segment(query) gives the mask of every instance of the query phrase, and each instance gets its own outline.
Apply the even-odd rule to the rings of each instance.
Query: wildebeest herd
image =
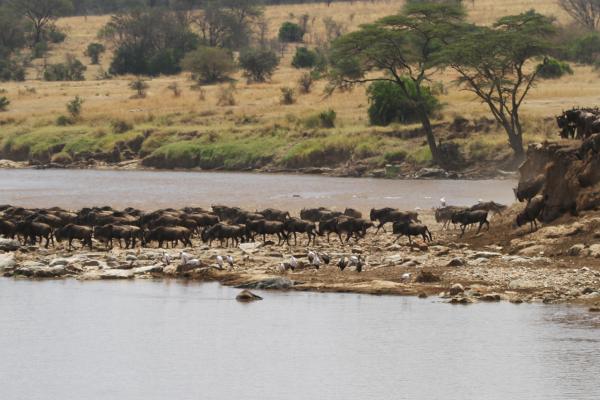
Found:
[[[405,235],[412,246],[412,237],[420,237],[426,242],[433,240],[431,232],[420,220],[417,212],[400,210],[393,208],[372,209],[367,220],[360,211],[348,208],[343,212],[322,208],[301,209],[299,217],[292,216],[289,212],[270,208],[260,211],[249,211],[236,207],[213,205],[210,210],[197,207],[187,207],[180,209],[164,209],[148,212],[132,208],[117,210],[107,206],[70,211],[59,208],[33,209],[5,205],[0,207],[0,235],[20,240],[24,245],[40,243],[46,247],[55,245],[55,241],[65,241],[70,251],[73,247],[73,241],[80,241],[84,247],[93,248],[93,240],[106,249],[111,249],[116,241],[120,247],[128,248],[158,246],[175,247],[180,244],[186,247],[192,247],[192,239],[197,238],[211,247],[216,240],[222,246],[236,246],[243,242],[251,242],[259,238],[266,242],[268,237],[276,240],[276,244],[298,245],[298,235],[305,235],[308,240],[307,246],[316,245],[318,237],[325,237],[329,243],[332,234],[342,243],[347,243],[352,239],[359,241],[365,237],[369,229],[375,229],[377,235],[388,224],[392,224],[392,233],[399,239]],[[467,226],[478,225],[478,233],[483,225],[489,226],[487,219],[489,212],[499,213],[506,207],[490,201],[462,209],[447,207],[436,210],[436,219],[442,223],[452,222],[460,225],[463,235]]]
[[[560,115],[556,117],[557,124],[560,130],[560,136],[566,139],[570,138],[583,140],[596,133],[600,133],[600,109],[596,108],[574,108],[564,112]]]

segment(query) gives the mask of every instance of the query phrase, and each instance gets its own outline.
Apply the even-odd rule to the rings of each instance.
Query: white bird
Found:
[[[298,262],[296,258],[293,255],[290,257],[289,264],[292,270],[295,270],[297,268],[298,264]]]
[[[200,260],[194,258],[192,259],[188,259],[186,263],[184,265],[188,266],[197,267],[201,266]]]
[[[218,255],[216,258],[217,263],[222,270],[224,262],[224,261],[222,256]]]
[[[317,269],[319,269],[321,264],[321,261],[318,255],[315,255],[315,256],[311,262],[312,265]]]
[[[180,252],[181,265],[186,265],[191,258],[192,257],[188,254],[182,251],[183,252]]]
[[[342,256],[338,262],[337,266],[339,267],[342,272],[348,265],[348,262],[347,262],[345,257]]]
[[[234,266],[234,260],[232,256],[231,255],[227,255],[226,258],[227,263],[229,264],[230,268],[233,268]]]
[[[411,273],[404,273],[401,278],[404,281],[408,281],[410,279],[411,275]]]
[[[315,252],[311,251],[309,251],[307,255],[309,261],[311,264],[316,256],[317,256]]]
[[[446,205],[446,200],[443,196],[441,199],[440,197],[440,202],[442,207],[445,207]]]
[[[286,271],[286,267],[284,263],[280,263],[277,268],[280,273],[284,273]]]
[[[357,266],[358,262],[359,262],[359,258],[356,256],[351,256],[349,259],[349,266]]]

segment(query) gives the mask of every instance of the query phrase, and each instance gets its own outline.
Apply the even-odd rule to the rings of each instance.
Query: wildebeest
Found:
[[[16,234],[23,236],[23,244],[26,245],[29,238],[30,242],[34,244],[36,243],[38,238],[41,245],[42,239],[46,240],[45,248],[48,248],[50,241],[54,247],[54,239],[53,228],[49,225],[41,222],[37,222],[33,221],[24,220],[16,223]]]
[[[263,242],[267,241],[266,240],[266,235],[276,235],[278,238],[278,246],[285,240],[286,236],[285,230],[284,223],[280,221],[268,221],[264,219],[260,220],[250,221],[246,226],[248,232],[251,240],[254,240],[256,234],[263,236]]]
[[[442,225],[442,229],[447,229],[448,225],[452,222],[452,216],[456,213],[460,211],[466,210],[466,207],[452,206],[441,207],[436,209],[434,214],[436,222],[441,223]]]
[[[379,222],[376,233],[377,234],[381,228],[385,232],[384,225],[388,223],[401,222],[420,222],[418,218],[418,213],[414,212],[407,211],[407,212],[387,207],[380,209],[371,209],[370,213],[370,217],[371,221],[377,221]]]
[[[175,246],[180,240],[184,246],[192,246],[191,238],[192,232],[187,228],[179,226],[172,227],[170,226],[161,226],[146,232],[144,240],[145,244],[154,241],[158,242],[158,247],[162,248],[163,242],[167,242],[167,248],[169,242],[174,242]]]
[[[530,224],[531,232],[534,232],[534,226],[537,231],[537,224],[536,220],[539,219],[543,211],[545,204],[545,198],[541,195],[537,195],[528,203],[523,211],[517,215],[516,219],[516,223],[519,227],[529,222]]]
[[[497,214],[499,215],[508,208],[506,207],[508,206],[501,204],[497,203],[493,201],[488,201],[490,202],[480,202],[468,208],[469,211],[473,211],[482,210],[490,212],[493,214]]]
[[[315,222],[307,221],[297,218],[293,217],[284,221],[284,228],[286,232],[286,241],[289,246],[289,242],[290,234],[293,234],[294,238],[294,245],[297,245],[297,240],[296,233],[306,233],[308,237],[308,246],[312,241],[315,246],[316,244],[316,237],[317,235]]]
[[[340,211],[333,211],[323,207],[315,208],[302,209],[300,212],[300,219],[307,221],[314,222],[318,222],[323,220],[327,220],[333,218],[343,215]]]
[[[480,232],[483,225],[487,225],[487,230],[489,230],[489,222],[487,221],[488,213],[487,211],[481,210],[474,211],[464,210],[455,213],[452,217],[452,223],[459,223],[461,228],[461,233],[460,237],[463,237],[466,227],[475,224],[479,224],[477,234]]]
[[[57,241],[68,240],[68,249],[71,250],[72,248],[72,241],[75,239],[81,240],[83,247],[88,246],[91,251],[92,249],[92,241],[93,231],[91,227],[85,226],[72,224],[68,224],[63,227],[58,229],[54,233]]]
[[[237,246],[239,242],[244,240],[246,233],[246,225],[231,225],[223,223],[219,223],[211,227],[207,228],[202,232],[201,237],[203,242],[207,242],[211,247],[214,240],[219,240],[222,246],[224,240],[226,246],[229,247],[229,240],[231,239],[232,245]]]
[[[346,242],[348,242],[353,235],[357,241],[361,238],[365,236],[368,229],[374,226],[374,223],[361,218],[341,217],[337,219],[336,228],[336,232],[339,238],[341,243],[343,243],[342,238],[342,234],[346,234]]]
[[[271,221],[278,221],[283,222],[288,218],[290,217],[290,213],[288,211],[284,211],[271,208],[268,208],[258,212],[259,214],[263,215],[266,220]]]
[[[362,213],[359,211],[355,209],[351,208],[346,208],[343,215],[358,219],[362,218]]]
[[[399,222],[395,222],[393,225],[393,234],[398,235],[394,242],[395,243],[403,236],[407,236],[409,240],[409,244],[412,245],[412,236],[421,236],[425,242],[432,241],[432,234],[425,225],[412,222],[408,221],[403,221]]]
[[[0,235],[11,239],[15,239],[14,238],[17,232],[15,223],[11,221],[3,219],[0,218]]]
[[[545,177],[542,173],[536,177],[530,180],[524,181],[519,182],[517,188],[514,188],[513,190],[518,201],[522,202],[524,201],[528,201],[539,193],[542,189],[545,183]]]

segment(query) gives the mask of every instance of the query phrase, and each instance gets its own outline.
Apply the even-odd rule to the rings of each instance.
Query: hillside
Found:
[[[360,171],[381,169],[386,163],[406,160],[399,170],[410,171],[427,165],[430,156],[421,136],[413,134],[418,126],[373,127],[369,125],[367,114],[368,103],[364,88],[357,88],[351,93],[336,93],[330,97],[323,96],[326,81],[317,81],[310,94],[298,94],[293,105],[280,105],[281,87],[294,87],[303,71],[290,66],[296,45],[289,45],[285,50],[279,67],[269,83],[248,84],[238,72],[234,95],[235,105],[217,106],[219,93],[228,85],[206,85],[201,92],[193,89],[188,74],[159,77],[148,81],[149,87],[147,98],[133,99],[128,85],[134,77],[124,76],[106,80],[97,80],[100,70],[107,70],[110,59],[109,51],[102,59],[101,66],[87,65],[86,82],[46,82],[39,80],[42,60],[28,70],[26,82],[0,84],[11,104],[7,112],[0,113],[1,157],[17,160],[35,160],[47,164],[58,151],[106,161],[120,161],[145,157],[153,153],[166,161],[152,164],[161,167],[190,167],[199,156],[208,161],[199,166],[206,168],[282,170],[319,167],[338,167],[344,175],[349,164],[361,164]],[[490,116],[486,108],[469,94],[456,89],[452,83],[455,76],[444,72],[436,77],[444,110],[437,123],[438,134],[443,138],[448,135],[459,144],[474,169],[481,170],[481,164],[495,161],[494,167],[500,167],[509,156],[505,135],[493,124],[475,122]],[[572,105],[597,104],[600,97],[600,81],[592,67],[573,66],[575,74],[556,80],[544,81],[534,88],[523,109],[527,131],[526,143],[556,136],[553,115]],[[349,32],[362,24],[396,12],[403,3],[399,1],[268,6],[265,11],[270,33],[274,38],[281,23],[304,14],[310,15],[309,32],[305,37],[305,45],[313,45],[325,39],[324,18],[331,17]],[[108,20],[110,16],[65,17],[57,23],[68,35],[66,41],[52,48],[46,62],[59,62],[70,52],[88,64],[90,60],[82,55],[88,43],[95,41],[97,32]],[[526,0],[506,1],[477,0],[466,3],[470,20],[487,24],[500,16],[534,8],[565,23],[569,21],[553,0]],[[64,105],[76,95],[84,99],[82,118],[73,126],[56,126],[56,118],[66,112]],[[333,108],[337,115],[335,128],[325,129],[315,126],[317,113]],[[468,132],[452,132],[448,125],[458,117],[474,121]],[[182,94],[176,98],[167,87],[175,82]]]

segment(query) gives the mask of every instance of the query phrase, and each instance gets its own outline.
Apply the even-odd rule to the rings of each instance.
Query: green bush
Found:
[[[192,73],[193,77],[201,83],[212,83],[230,80],[230,75],[237,69],[232,55],[230,51],[221,48],[209,47],[199,47],[198,49],[191,52],[186,55],[182,62],[183,69]]]
[[[48,51],[48,46],[47,42],[43,41],[37,43],[32,47],[31,52],[31,58],[36,59],[42,58]]]
[[[61,43],[65,40],[67,35],[63,32],[53,25],[45,34],[45,35],[50,43],[55,43],[53,44]]]
[[[77,96],[73,99],[74,100],[69,101],[66,106],[69,113],[74,119],[78,118],[80,115],[82,110],[82,106],[84,101],[81,97]]]
[[[286,21],[281,26],[278,33],[278,37],[281,42],[302,42],[302,40],[304,33],[301,26],[297,24],[292,22]]]
[[[418,109],[418,104],[416,101],[416,91],[414,83],[408,78],[402,78],[405,85],[408,91],[408,97],[400,87],[400,86],[392,82],[384,81],[375,82],[368,87],[367,92],[370,104],[368,111],[369,119],[371,124],[385,126],[393,122],[405,123],[414,123],[420,121]],[[439,101],[433,96],[428,88],[422,88],[422,94],[424,98],[424,103],[427,113],[431,114],[440,108]]]
[[[318,115],[321,127],[326,128],[331,128],[335,127],[336,113],[333,109],[329,109],[327,110],[322,112]]]
[[[57,164],[65,165],[69,164],[73,161],[71,155],[68,153],[63,151],[55,154],[51,156],[51,162]]]
[[[7,109],[10,104],[10,100],[5,96],[1,96],[0,99],[0,112],[8,111],[7,110]]]
[[[49,81],[80,81],[85,80],[84,73],[87,68],[77,59],[71,55],[67,55],[64,63],[51,64],[47,65],[44,71],[44,80]]]
[[[384,158],[387,164],[388,163],[399,163],[404,162],[407,156],[407,152],[403,150],[396,150],[394,151],[388,152],[384,154]]]
[[[84,54],[88,57],[90,58],[91,63],[96,65],[99,64],[100,59],[100,55],[106,50],[104,46],[102,44],[98,43],[90,43],[87,47],[87,48]]]
[[[14,59],[6,57],[7,58],[3,58],[0,51],[0,81],[25,81],[25,68],[14,60]]]
[[[74,123],[72,119],[67,116],[63,115],[61,115],[57,117],[56,124],[58,126],[66,126],[71,125]]]
[[[295,92],[293,88],[288,87],[284,87],[280,89],[282,94],[281,100],[281,104],[285,105],[289,105],[294,104],[296,100],[295,96]]]
[[[592,32],[581,36],[575,39],[571,46],[569,51],[571,59],[577,62],[588,64],[594,64],[600,57],[600,33]]]
[[[242,69],[244,69],[244,76],[251,82],[263,82],[271,78],[271,77],[278,65],[279,59],[274,51],[266,49],[245,49],[240,55],[239,63]]]
[[[146,97],[146,92],[149,87],[145,80],[141,79],[142,78],[137,78],[129,83],[128,87],[136,92],[135,98],[142,98]]]
[[[111,125],[113,133],[118,134],[124,133],[134,128],[133,127],[133,126],[125,121],[121,120],[113,120],[112,122],[111,120]]]
[[[560,61],[550,57],[546,57],[544,61],[536,66],[536,71],[539,77],[545,79],[557,79],[567,74],[572,75],[573,71],[568,63]]]
[[[315,66],[317,62],[318,56],[316,52],[309,49],[305,47],[298,47],[292,61],[292,66],[296,68],[311,68]]]

